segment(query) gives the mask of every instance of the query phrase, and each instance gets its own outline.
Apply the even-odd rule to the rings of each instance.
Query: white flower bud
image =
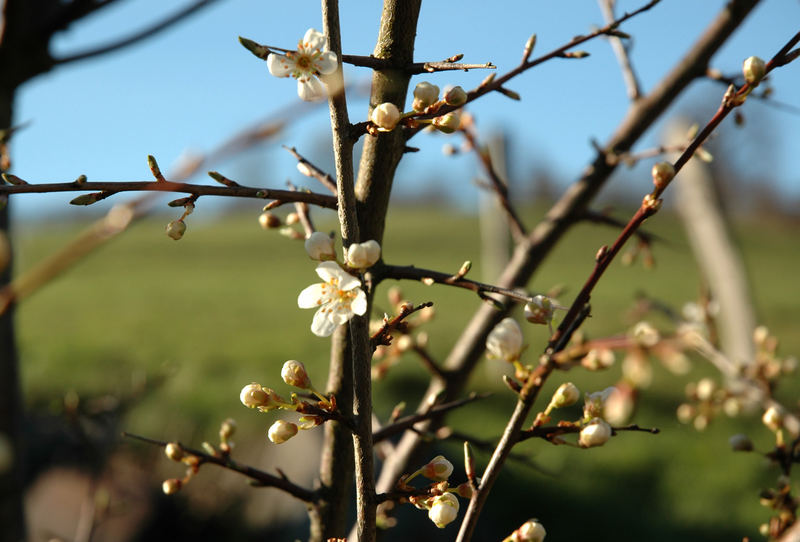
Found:
[[[311,259],[319,261],[332,260],[336,259],[336,254],[333,239],[327,234],[320,232],[313,232],[305,241],[304,245],[307,253]]]
[[[743,63],[743,74],[746,81],[751,84],[756,84],[761,81],[765,74],[765,70],[766,66],[764,60],[755,56],[750,56]]]
[[[661,190],[665,188],[667,184],[671,181],[675,174],[674,166],[668,162],[658,162],[652,168],[651,173],[654,185],[657,189]]]
[[[164,452],[167,458],[171,459],[170,460],[178,462],[182,459],[184,455],[183,450],[179,444],[174,442],[172,442],[165,445]]]
[[[585,448],[601,446],[607,442],[611,436],[611,428],[609,424],[600,418],[593,418],[580,432],[578,443],[580,446]]]
[[[486,347],[489,357],[494,358],[501,359],[512,362],[518,359],[521,352],[523,341],[523,336],[519,325],[514,319],[509,317],[502,320],[497,324],[487,336]]]
[[[281,372],[281,376],[285,383],[301,389],[309,389],[311,386],[311,381],[302,362],[294,360],[289,360],[284,363]]]
[[[363,243],[353,243],[348,247],[346,256],[347,264],[351,267],[358,269],[365,269],[370,267],[376,263],[380,257],[381,253],[381,248],[377,241],[373,240],[369,240]]]
[[[240,401],[249,408],[254,408],[263,405],[268,402],[269,398],[268,394],[263,389],[261,385],[257,383],[251,383],[243,388],[240,393]]]
[[[219,433],[220,435],[220,439],[224,441],[232,437],[235,432],[237,426],[235,420],[231,418],[228,418],[222,422]]]
[[[397,106],[390,102],[384,102],[375,107],[372,111],[370,117],[370,121],[376,125],[379,131],[385,132],[392,131],[397,125],[401,117],[401,114]]]
[[[446,104],[453,106],[460,106],[466,103],[468,97],[467,94],[461,86],[455,86],[444,91],[443,99]]]
[[[643,321],[635,325],[631,333],[633,339],[642,346],[647,347],[651,347],[658,343],[660,339],[659,333],[650,323]]]
[[[434,118],[432,122],[433,126],[443,133],[449,134],[455,132],[460,127],[461,121],[461,110],[459,109]]]
[[[298,430],[298,426],[296,424],[282,420],[278,420],[268,429],[268,437],[270,441],[276,444],[284,443],[297,434]]]
[[[416,111],[422,111],[427,107],[438,101],[439,87],[427,82],[421,82],[416,85],[413,93],[414,97],[412,108]]]
[[[716,389],[716,384],[713,379],[709,378],[703,378],[697,383],[695,392],[697,397],[700,401],[709,401],[712,397],[713,394]]]
[[[560,385],[554,394],[550,402],[553,408],[561,408],[570,406],[575,404],[580,397],[580,392],[576,386],[571,382],[567,382]]]
[[[427,479],[438,481],[446,481],[452,473],[454,469],[453,465],[443,455],[437,456],[422,468],[422,473]]]
[[[186,230],[186,223],[182,220],[176,220],[169,223],[166,228],[166,232],[169,237],[175,240],[178,240],[182,238]]]
[[[456,519],[459,509],[459,502],[456,496],[451,493],[444,493],[444,494],[433,498],[433,501],[430,507],[428,515],[430,520],[439,528],[443,528]]]
[[[166,479],[162,484],[162,491],[167,495],[171,495],[177,493],[181,489],[182,485],[182,481],[179,479]]]
[[[783,427],[783,414],[778,408],[774,406],[770,406],[765,412],[762,417],[762,421],[769,429],[773,431],[777,431]]]
[[[532,518],[526,522],[515,531],[512,534],[509,542],[542,542],[546,536],[546,532],[542,524]]]
[[[524,308],[525,319],[532,323],[541,324],[549,324],[552,320],[553,315],[556,307],[554,305],[551,299],[542,295],[536,295],[531,302],[527,303]]]

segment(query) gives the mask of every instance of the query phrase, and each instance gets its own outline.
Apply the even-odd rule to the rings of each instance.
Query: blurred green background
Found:
[[[277,458],[265,431],[277,416],[244,409],[237,396],[242,386],[253,381],[289,393],[278,372],[285,359],[303,360],[318,387],[325,387],[328,341],[310,334],[312,312],[296,308],[297,293],[318,279],[301,243],[257,227],[258,206],[244,205],[215,219],[203,219],[202,199],[183,239],[176,243],[162,233],[168,218],[151,218],[139,223],[20,305],[17,317],[25,394],[30,408],[57,414],[64,412],[64,398],[128,397],[145,382],[159,381],[149,393],[138,395],[119,427],[127,431],[198,446],[203,439],[215,442],[220,421],[231,416],[239,422],[236,455],[270,472],[302,462],[313,471],[318,442],[312,430],[290,441],[297,451]],[[766,450],[774,440],[755,414],[734,419],[720,416],[702,433],[679,423],[674,415],[687,382],[715,374],[708,364],[696,358],[691,373],[678,378],[654,361],[655,381],[642,395],[633,422],[661,429],[661,434],[623,433],[599,449],[584,450],[529,440],[514,449],[535,462],[537,469],[511,461],[492,492],[476,540],[498,540],[530,517],[538,517],[548,529],[548,540],[740,540],[744,535],[758,539],[758,525],[768,519],[769,511],[758,504],[758,490],[774,485],[778,471],[759,456],[729,452],[728,436],[743,432],[752,436],[758,449]],[[140,483],[153,491],[152,499],[173,510],[171,520],[185,520],[196,541],[215,537],[214,518],[244,517],[243,523],[220,528],[241,540],[304,537],[303,505],[270,489],[253,489],[238,475],[207,466],[176,498],[156,498],[162,479],[181,475],[181,469],[149,447],[123,440],[113,450],[148,473]],[[591,338],[623,333],[636,322],[628,314],[639,291],[678,308],[696,298],[702,287],[681,224],[667,211],[646,222],[646,229],[665,240],[654,245],[655,268],[647,270],[638,262],[628,268],[615,261],[593,296],[593,315],[583,327]],[[734,228],[750,275],[758,319],[782,340],[781,353],[800,353],[794,318],[800,309],[797,284],[791,271],[798,263],[796,220],[739,219]],[[475,263],[470,276],[481,277],[478,217],[473,214],[405,205],[391,210],[383,254],[387,262],[455,272],[465,259]],[[587,224],[573,228],[529,284],[530,291],[542,292],[560,284],[565,290],[560,302],[568,304],[590,272],[596,250],[616,237],[613,228]],[[430,352],[441,361],[480,301],[471,291],[403,282],[404,297],[414,302],[434,301],[437,317],[422,328],[430,334]],[[501,362],[486,359],[479,366],[470,389],[493,392],[492,398],[467,406],[450,417],[451,428],[486,440],[499,436],[515,401],[500,380]],[[413,408],[425,388],[427,373],[414,355],[408,355],[374,386],[375,411],[383,421],[400,400]],[[69,240],[89,222],[74,221],[28,224],[18,229],[18,272],[23,272]],[[399,511],[400,526],[386,533],[384,540],[453,538],[456,527],[439,532],[421,511],[404,504]],[[579,367],[568,374],[556,372],[544,389],[543,402],[562,381],[571,380],[583,391],[597,391],[615,383],[620,377],[619,359],[609,370],[592,374]],[[524,362],[534,363],[546,340],[546,328],[523,325],[529,347]],[[463,480],[461,445],[457,442],[439,442],[430,453],[445,452],[456,465],[455,481]],[[785,405],[795,405],[798,386],[792,376],[778,392]],[[376,294],[376,315],[389,310],[386,282]],[[273,517],[263,497],[278,500],[286,515]],[[335,230],[331,214],[316,217],[321,230]],[[545,209],[526,210],[523,220],[534,225]],[[482,468],[489,455],[477,453]],[[564,416],[578,418],[578,406]],[[623,208],[614,213],[623,219],[629,215]]]

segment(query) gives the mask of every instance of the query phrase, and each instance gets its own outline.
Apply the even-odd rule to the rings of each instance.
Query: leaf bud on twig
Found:
[[[537,40],[537,36],[534,32],[528,39],[524,47],[523,54],[523,62],[527,62],[529,59],[534,49]]]
[[[675,170],[672,164],[668,162],[659,162],[652,166],[651,174],[654,186],[659,190],[663,190],[675,175]]]

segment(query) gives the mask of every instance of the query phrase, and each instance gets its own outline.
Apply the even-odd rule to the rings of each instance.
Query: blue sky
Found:
[[[70,181],[84,173],[92,180],[148,180],[146,154],[154,154],[165,171],[186,151],[208,151],[243,127],[298,103],[294,81],[270,77],[264,64],[237,44],[239,34],[270,45],[292,48],[308,27],[321,28],[319,1],[223,0],[167,32],[117,53],[59,68],[24,85],[17,96],[16,122],[32,122],[12,143],[13,172],[30,182]],[[555,60],[527,72],[508,85],[523,96],[520,103],[494,93],[469,106],[483,135],[502,130],[510,136],[516,160],[511,174],[522,180],[533,169],[548,168],[565,184],[576,178],[593,154],[589,139],[606,140],[626,111],[629,102],[609,43],[599,38],[581,47],[592,54],[583,60]],[[426,1],[422,3],[415,60],[438,60],[463,52],[466,62],[493,62],[501,74],[517,66],[523,45],[531,33],[539,35],[535,55],[549,51],[604,21],[595,0]],[[680,58],[724,4],[722,0],[666,0],[622,27],[634,37],[632,60],[646,91]],[[262,146],[240,159],[214,167],[244,184],[282,188],[287,180],[319,188],[295,171],[293,159],[279,145],[293,146],[324,166],[331,160],[321,143],[329,136],[328,114],[323,106],[292,125],[277,142]],[[743,59],[753,54],[767,59],[800,29],[800,2],[793,0],[764,0],[711,64],[727,74],[738,74]],[[422,152],[407,156],[398,174],[397,189],[406,193],[429,190],[433,178],[460,203],[469,205],[476,197],[472,181],[477,168],[473,157],[444,158],[441,145],[458,139],[422,134],[413,142]],[[65,55],[130,33],[187,3],[155,0],[121,0],[117,5],[97,13],[58,37],[53,51]],[[770,159],[764,164],[787,196],[800,197],[799,115],[784,113],[758,103],[747,103],[746,117],[765,116],[771,139]],[[381,6],[377,0],[344,0],[341,7],[345,53],[367,55],[373,50]],[[33,218],[67,208],[68,194],[22,196],[14,199],[13,216]],[[775,98],[800,108],[800,62],[773,73]],[[724,89],[711,83],[696,83],[672,111],[688,104],[711,117]],[[414,81],[428,80],[442,87],[454,83],[471,89],[487,75],[483,70],[417,76]],[[367,110],[364,98],[353,97],[350,104],[351,121],[363,120]],[[650,182],[642,168],[637,179],[619,187],[642,194]],[[352,83],[369,81],[369,70],[346,67],[345,77]],[[657,142],[658,125],[636,147],[645,149]],[[638,8],[644,1],[619,0],[618,13]],[[71,213],[86,213],[84,208],[70,208]]]

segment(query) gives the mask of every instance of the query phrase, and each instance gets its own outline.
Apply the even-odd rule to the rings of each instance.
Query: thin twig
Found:
[[[386,319],[380,329],[372,335],[371,340],[373,353],[379,345],[388,346],[391,342],[391,332],[410,315],[420,310],[433,306],[433,302],[426,302],[416,306],[408,302],[402,306],[400,312],[390,320]]]
[[[478,400],[484,399],[492,395],[487,393],[480,394],[472,393],[468,397],[446,403],[436,405],[424,412],[403,417],[392,423],[381,428],[373,433],[373,441],[377,442],[381,441],[412,427],[416,424]]]
[[[324,172],[297,152],[295,148],[284,145],[282,146],[298,160],[298,168],[302,167],[305,170],[307,170],[311,177],[316,179],[327,188],[331,191],[332,194],[336,195],[336,182],[330,175]],[[306,175],[305,171],[301,171]]]
[[[77,184],[73,182],[57,183],[44,183],[17,185],[0,185],[0,194],[8,194],[92,191],[115,194],[122,192],[136,191],[169,192],[186,193],[198,196],[215,196],[279,200],[283,202],[304,202],[326,208],[335,209],[337,205],[336,198],[327,195],[309,192],[298,192],[241,186],[225,186],[203,185],[167,181],[163,182],[142,181],[115,182],[88,182]]]
[[[628,96],[632,101],[638,100],[642,95],[639,83],[629,58],[627,48],[619,36],[611,35],[607,38],[619,63],[627,90]],[[607,24],[615,20],[614,8],[615,4],[615,0],[598,0],[599,5]]]
[[[317,493],[293,483],[284,475],[276,476],[247,465],[235,461],[226,454],[212,455],[200,450],[190,448],[178,443],[183,451],[200,459],[200,463],[211,463],[239,473],[258,482],[260,486],[278,488],[300,500],[309,503],[314,502],[317,498]],[[124,431],[123,436],[162,447],[166,446],[168,442],[138,435]]]
[[[138,42],[150,37],[164,30],[185,19],[192,14],[201,9],[217,1],[218,0],[198,0],[192,4],[188,5],[174,14],[167,17],[163,20],[130,36],[108,44],[53,60],[56,65],[61,65],[101,55],[120,49]]]

